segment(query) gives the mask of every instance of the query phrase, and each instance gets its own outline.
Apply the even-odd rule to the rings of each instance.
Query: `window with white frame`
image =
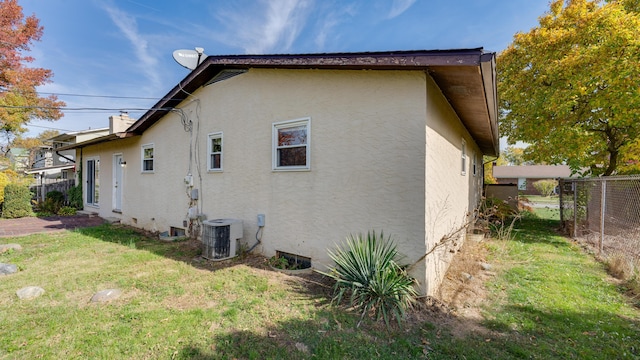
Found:
[[[466,142],[463,138],[461,144],[461,175],[466,175],[466,169],[467,165],[466,160],[467,155],[466,152]]]
[[[154,172],[155,167],[154,166],[154,144],[145,144],[147,145],[142,145],[141,149],[142,165],[142,172],[146,172],[149,173]]]
[[[223,161],[223,132],[216,132],[208,135],[208,152],[209,156],[208,161],[208,171],[222,171]]]
[[[86,165],[86,181],[87,185],[86,190],[86,200],[87,204],[97,206],[99,203],[99,178],[100,162],[99,158],[88,158]]]
[[[310,170],[310,118],[300,119],[273,123],[273,140],[273,170]]]

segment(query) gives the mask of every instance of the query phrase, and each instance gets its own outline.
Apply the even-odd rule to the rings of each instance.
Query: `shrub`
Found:
[[[492,197],[488,197],[483,199],[478,210],[477,218],[475,226],[489,232],[492,237],[503,240],[509,240],[512,238],[511,234],[516,221],[517,221],[521,218],[521,214],[515,209],[511,207],[507,201]]]
[[[54,202],[59,203],[64,203],[65,199],[64,200],[64,195],[62,192],[55,190],[51,191],[49,191],[46,195],[45,199],[50,199]]]
[[[68,192],[68,197],[69,205],[77,209],[82,209],[83,207],[82,189],[81,185],[76,185],[78,186],[71,187]]]
[[[284,257],[272,256],[268,261],[269,266],[279,269],[289,269],[289,261],[285,258]]]
[[[482,200],[480,207],[479,212],[482,217],[492,221],[496,219],[504,220],[513,216],[517,215],[517,210],[516,210],[510,206],[508,201],[503,200],[493,197],[487,197]]]
[[[358,327],[363,318],[372,311],[377,321],[382,316],[388,327],[390,315],[394,315],[398,322],[404,318],[406,310],[412,306],[418,294],[413,286],[415,282],[407,273],[404,267],[397,263],[398,252],[390,237],[385,239],[381,231],[379,238],[375,232],[368,232],[366,238],[361,235],[347,237],[345,244],[334,252],[329,251],[329,255],[336,265],[327,273],[322,273],[336,281],[333,301],[340,303],[345,293],[350,292],[350,305],[362,311]]]
[[[56,214],[64,204],[64,194],[59,191],[54,191],[47,192],[44,202],[38,204],[39,211],[46,213]]]
[[[10,182],[9,178],[5,173],[1,172],[0,173],[0,206],[3,202],[4,198],[4,190],[5,186],[9,184]]]
[[[63,216],[69,216],[76,215],[77,211],[77,209],[73,207],[69,206],[64,206],[58,210],[57,214]]]
[[[548,179],[546,180],[540,180],[533,183],[534,188],[540,192],[542,196],[551,196],[558,185],[558,180]]]
[[[27,185],[9,184],[4,188],[4,201],[2,211],[2,218],[19,218],[33,215],[31,204],[31,199],[32,195]]]

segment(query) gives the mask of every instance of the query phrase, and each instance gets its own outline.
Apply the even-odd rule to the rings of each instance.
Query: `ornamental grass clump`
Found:
[[[334,252],[329,251],[329,255],[336,265],[327,273],[322,273],[335,280],[333,301],[340,303],[345,294],[350,294],[350,305],[362,311],[357,327],[359,327],[366,314],[372,314],[377,321],[381,316],[389,327],[389,316],[394,316],[399,323],[405,316],[405,311],[413,305],[418,294],[414,288],[414,279],[409,276],[404,267],[398,264],[398,252],[395,245],[389,236],[386,240],[382,232],[378,235],[374,232],[368,232],[366,238],[361,234],[347,237],[346,242]]]

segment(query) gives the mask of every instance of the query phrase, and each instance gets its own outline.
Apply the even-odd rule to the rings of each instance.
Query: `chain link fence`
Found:
[[[610,177],[579,179],[560,179],[560,214],[563,230],[575,239],[593,248],[595,252],[603,258],[629,262],[635,268],[640,262],[640,176],[616,176]]]

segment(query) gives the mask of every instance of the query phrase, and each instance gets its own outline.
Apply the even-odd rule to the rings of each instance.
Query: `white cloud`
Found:
[[[113,22],[131,44],[135,55],[139,63],[139,67],[151,83],[150,85],[155,87],[162,84],[158,71],[156,69],[157,63],[157,59],[151,55],[148,41],[138,31],[137,21],[134,17],[115,7],[111,6],[105,6],[105,9]]]
[[[393,0],[393,2],[391,6],[391,9],[387,16],[389,19],[394,18],[398,16],[403,13],[414,4],[416,0]]]
[[[310,0],[288,0],[276,1],[262,0],[254,8],[239,7],[234,10],[229,9],[217,12],[216,16],[225,27],[224,35],[219,35],[218,40],[232,46],[243,48],[246,53],[259,54],[270,52],[288,52],[308,20],[312,3]]]
[[[315,15],[319,15],[318,24],[315,36],[315,43],[318,49],[325,49],[327,46],[327,40],[330,39],[334,41],[338,39],[339,35],[334,34],[334,29],[339,25],[345,22],[346,19],[354,17],[357,13],[357,7],[354,3],[348,6],[340,4],[341,6],[334,7],[332,6],[326,8],[325,11],[315,11]],[[321,15],[321,13],[327,12],[326,16]],[[332,45],[328,46],[332,48]]]

